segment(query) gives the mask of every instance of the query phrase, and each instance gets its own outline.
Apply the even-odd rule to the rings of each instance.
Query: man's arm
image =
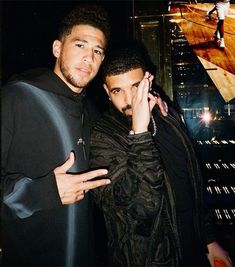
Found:
[[[112,180],[111,184],[97,189],[92,192],[99,206],[104,210],[115,209],[121,211],[127,211],[135,218],[144,218],[157,212],[159,207],[159,203],[162,195],[163,189],[164,172],[162,168],[158,151],[156,150],[152,140],[151,134],[148,132],[141,134],[126,136],[128,145],[127,151],[121,144],[122,140],[113,139],[112,135],[107,135],[99,131],[94,130],[91,141],[91,166],[96,168],[101,166],[109,168],[109,172],[108,177]]]
[[[15,132],[15,120],[18,113],[13,111],[15,106],[11,97],[2,100],[2,111],[1,113],[2,117],[1,122],[2,126],[1,133],[1,170],[3,203],[17,216],[21,218],[29,217],[36,211],[40,209],[45,209],[61,205],[61,202],[58,195],[58,191],[56,189],[56,183],[52,172],[48,173],[44,176],[34,180],[18,170],[12,171],[10,173],[8,166],[8,162],[11,156],[11,151],[13,144],[13,139]]]
[[[89,181],[95,178],[107,174],[107,170],[101,169],[90,171],[80,174],[68,174],[67,172],[74,162],[74,155],[72,152],[69,158],[65,163],[58,167],[53,171],[42,177],[32,179],[21,174],[7,174],[3,175],[3,179],[4,183],[3,188],[3,203],[9,207],[18,218],[25,218],[30,216],[37,211],[56,207],[65,204],[72,204],[84,198],[84,194],[90,190],[106,184],[110,183],[110,179],[101,179],[94,181]]]
[[[19,121],[19,115],[23,114],[22,110],[18,107],[18,95],[7,95],[2,96],[2,108],[1,113],[2,117],[1,146],[1,166],[2,186],[3,202],[11,211],[15,215],[21,218],[25,218],[30,216],[37,211],[61,206],[63,204],[71,204],[83,198],[85,192],[98,186],[104,185],[110,181],[107,179],[103,179],[95,181],[89,181],[92,179],[107,173],[107,170],[99,170],[91,171],[81,174],[74,174],[74,175],[67,173],[69,166],[72,166],[74,162],[74,156],[72,153],[69,158],[65,163],[58,167],[58,166],[39,177],[32,177],[20,171],[20,167],[10,166],[9,168],[9,161],[12,157],[11,152],[20,140],[14,140],[15,136],[17,133],[16,127],[20,133],[22,127],[16,125],[16,121]],[[14,151],[14,157],[17,158],[17,156]],[[29,154],[29,164],[31,160]]]

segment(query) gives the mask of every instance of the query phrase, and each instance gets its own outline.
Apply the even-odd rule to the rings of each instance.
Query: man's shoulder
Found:
[[[66,96],[67,97],[73,97],[73,93],[68,87],[52,70],[45,68],[38,68],[34,69],[28,70],[22,73],[14,75],[4,87],[4,90],[15,91],[17,94],[23,91],[26,92],[35,92],[36,89],[40,89],[44,91],[44,92],[53,93]]]
[[[17,80],[13,80],[11,81],[10,81],[2,87],[1,93],[3,98],[6,97],[15,97],[13,96],[19,97],[25,89],[25,88],[27,85],[27,83],[22,81]]]
[[[30,82],[21,80],[13,80],[15,81],[10,81],[5,85],[2,88],[2,95],[3,99],[6,98],[12,98],[12,99],[16,98],[19,100],[17,101],[22,101],[24,98],[29,97],[30,93],[31,92],[35,92],[35,90],[39,90],[41,89],[31,84]]]
[[[30,69],[25,71],[21,73],[17,73],[11,76],[9,80],[6,84],[3,85],[3,89],[7,88],[11,88],[12,89],[18,86],[22,87],[27,84],[31,84],[34,82],[32,81],[38,80],[41,75],[45,75],[46,72],[47,74],[51,72],[50,70],[43,68],[38,68],[36,69]]]

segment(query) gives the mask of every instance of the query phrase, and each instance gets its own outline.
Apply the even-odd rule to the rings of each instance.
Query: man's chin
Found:
[[[127,120],[131,122],[132,120],[132,115],[128,114],[125,113],[124,115],[126,116]]]

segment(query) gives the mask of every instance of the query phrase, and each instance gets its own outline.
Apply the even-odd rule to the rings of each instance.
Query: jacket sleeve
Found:
[[[94,131],[91,140],[91,166],[96,168],[99,167],[106,167],[110,170],[107,176],[112,180],[110,185],[98,188],[92,192],[94,196],[95,200],[102,209],[108,211],[110,208],[126,212],[136,219],[141,219],[153,215],[158,212],[158,209],[161,202],[163,191],[164,172],[160,160],[159,154],[154,144],[150,133],[148,132],[140,134],[126,136],[128,145],[125,150],[121,144],[122,140],[118,140],[118,142],[108,135]]]
[[[35,212],[40,210],[47,209],[57,206],[61,206],[62,204],[59,196],[55,178],[53,171],[48,173],[43,176],[34,178],[28,177],[23,173],[19,172],[14,166],[10,166],[8,161],[12,158],[11,152],[13,144],[14,135],[16,130],[15,126],[15,122],[20,111],[16,107],[16,101],[13,101],[14,97],[10,97],[3,95],[2,100],[2,106],[1,113],[2,117],[1,122],[2,122],[1,137],[1,155],[2,197],[3,203],[10,209],[12,214],[20,218],[25,218],[30,216]]]

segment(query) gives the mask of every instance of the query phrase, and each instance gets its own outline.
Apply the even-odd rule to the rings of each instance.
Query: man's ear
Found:
[[[52,49],[53,53],[53,55],[57,58],[61,57],[60,56],[62,44],[62,42],[58,40],[55,40],[53,43]]]
[[[110,99],[110,93],[108,88],[106,84],[104,83],[103,82],[103,86],[105,90],[109,97]]]

